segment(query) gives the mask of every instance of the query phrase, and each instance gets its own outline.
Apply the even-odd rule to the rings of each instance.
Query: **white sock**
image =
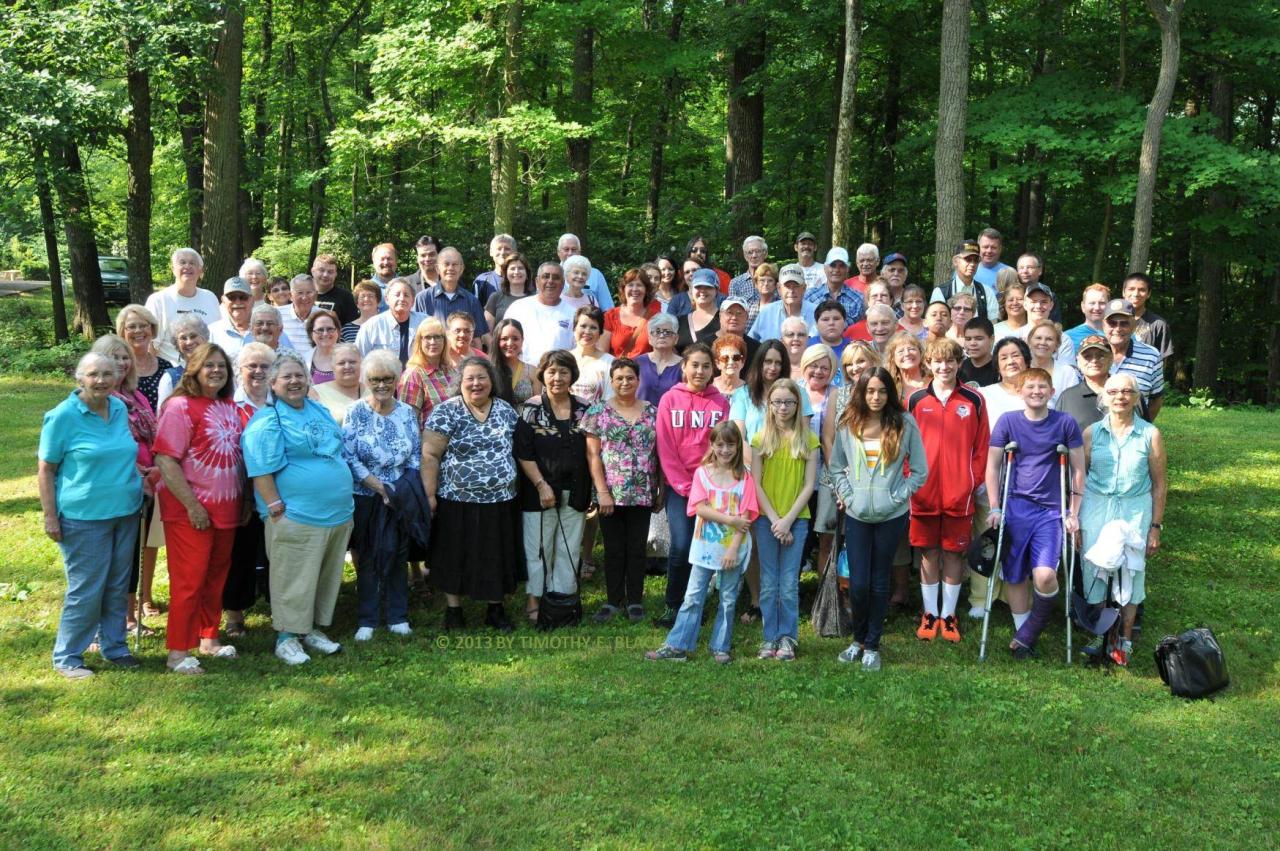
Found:
[[[1022,613],[1013,613],[1012,616],[1014,624],[1015,633],[1023,624],[1029,617],[1031,611],[1029,611]]]
[[[938,582],[930,584],[921,583],[920,586],[922,594],[924,609],[926,613],[937,617],[939,613],[938,608]]]
[[[943,581],[942,586],[942,604],[941,617],[944,618],[954,616],[960,593],[961,587],[959,584],[951,584]]]

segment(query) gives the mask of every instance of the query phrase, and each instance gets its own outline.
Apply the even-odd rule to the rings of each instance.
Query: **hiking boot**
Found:
[[[940,634],[943,639],[951,643],[959,643],[961,640],[961,636],[956,619],[953,614],[941,620],[941,625]]]
[[[656,651],[650,651],[645,654],[646,659],[652,661],[669,661],[682,662],[687,660],[688,656],[685,651],[676,649],[665,644]]]
[[[939,635],[941,627],[939,619],[935,616],[925,612],[921,617],[920,625],[916,631],[916,635],[918,639],[926,641],[931,641]]]

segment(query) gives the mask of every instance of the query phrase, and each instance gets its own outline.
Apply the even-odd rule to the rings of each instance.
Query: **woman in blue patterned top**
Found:
[[[433,534],[429,553],[432,583],[447,596],[445,630],[466,626],[460,601],[463,595],[489,603],[485,624],[508,633],[514,629],[503,607],[502,598],[515,590],[519,551],[520,516],[516,504],[516,466],[513,454],[513,436],[518,418],[512,406],[496,396],[498,381],[494,367],[485,357],[471,356],[460,362],[458,385],[452,397],[434,408],[423,428],[423,481],[433,516]]]
[[[363,360],[362,377],[367,393],[348,410],[343,422],[343,454],[354,480],[354,525],[350,543],[357,571],[358,615],[357,641],[369,641],[379,621],[379,606],[385,592],[385,615],[390,633],[409,636],[407,564],[410,540],[397,521],[381,522],[392,503],[387,489],[404,475],[419,475],[421,447],[416,410],[395,398],[395,389],[402,368],[397,357],[386,350],[375,350]]]

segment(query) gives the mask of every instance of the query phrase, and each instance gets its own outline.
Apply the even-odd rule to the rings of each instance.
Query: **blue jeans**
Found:
[[[810,520],[798,518],[791,527],[793,542],[783,546],[770,530],[771,522],[762,514],[754,523],[755,545],[760,571],[760,606],[762,613],[763,639],[768,642],[778,642],[784,635],[798,640],[799,599],[798,586],[802,557]]]
[[[689,555],[695,519],[687,515],[688,498],[680,495],[668,485],[666,489],[665,509],[667,514],[670,536],[665,603],[666,607],[672,609],[680,608],[685,598],[690,575]]]
[[[853,616],[853,639],[871,651],[879,649],[890,593],[892,566],[894,555],[909,521],[909,512],[898,517],[878,523],[865,523],[845,514],[845,546],[850,575],[850,594]]]
[[[129,656],[126,640],[126,598],[139,530],[139,515],[135,513],[112,519],[82,521],[61,517],[62,540],[59,544],[67,578],[67,587],[52,658],[54,668],[73,668],[84,665],[83,654],[94,638],[98,637],[102,656],[108,660]]]
[[[709,645],[711,651],[729,653],[736,605],[743,572],[741,568],[732,570],[716,570],[695,566],[689,572],[686,593],[675,622],[666,639],[667,646],[686,651],[691,651],[696,648],[698,635],[702,621],[703,607],[709,589],[719,573],[719,605]]]

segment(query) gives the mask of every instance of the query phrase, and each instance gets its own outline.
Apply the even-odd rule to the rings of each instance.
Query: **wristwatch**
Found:
[[[1156,522],[1150,524],[1152,528],[1154,528],[1158,530],[1162,530],[1164,524]]]

